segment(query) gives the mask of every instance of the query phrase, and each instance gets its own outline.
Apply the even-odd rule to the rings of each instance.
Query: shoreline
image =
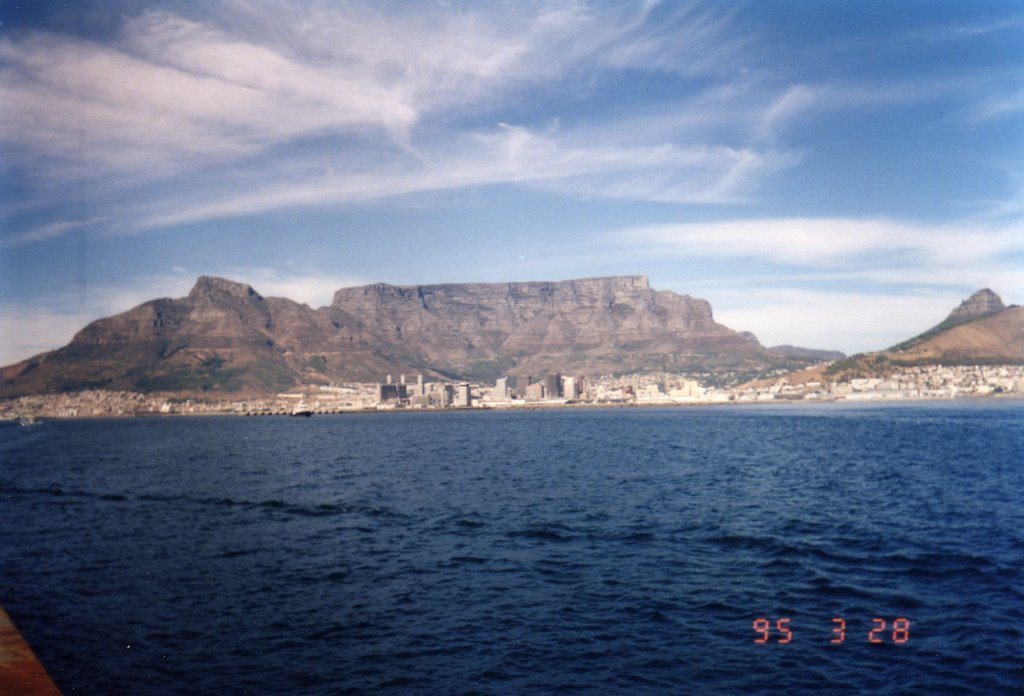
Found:
[[[850,399],[844,397],[825,399],[743,399],[682,402],[577,402],[573,403],[553,402],[532,402],[503,405],[485,404],[466,407],[368,407],[315,410],[310,416],[479,412],[518,413],[545,411],[580,410],[663,409],[711,407],[742,407],[757,406],[774,407],[797,406],[826,407],[833,406],[880,406],[973,403],[1024,402],[1024,394],[1012,394],[968,395],[960,397],[913,397]],[[294,418],[295,414],[283,411],[243,412],[211,409],[188,412],[99,413],[69,416],[53,415],[41,412],[11,416],[0,414],[0,423],[20,423],[21,427],[28,429],[48,421],[94,421],[116,419],[161,419],[222,417],[227,418]]]

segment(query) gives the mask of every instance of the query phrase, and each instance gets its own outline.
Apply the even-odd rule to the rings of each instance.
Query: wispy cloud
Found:
[[[63,220],[50,223],[18,233],[5,239],[0,239],[0,248],[9,248],[60,237],[74,231],[90,228],[105,221],[106,217],[95,217],[90,219],[80,220]]]
[[[720,290],[714,293],[715,319],[735,329],[752,331],[765,346],[788,344],[821,349],[838,349],[847,352],[861,352],[881,350],[920,333],[939,323],[965,297],[952,291],[874,292],[835,292],[790,288],[758,288],[756,292],[730,290]]]
[[[1016,15],[1007,17],[991,18],[934,26],[912,32],[906,38],[910,40],[923,40],[940,42],[975,39],[989,34],[1007,32],[1024,33],[1024,15]]]
[[[315,269],[291,269],[288,273],[269,267],[235,267],[219,267],[211,274],[247,283],[264,296],[281,297],[307,304],[314,308],[329,305],[335,291],[342,288],[368,284],[370,281],[356,276],[328,273]]]
[[[765,218],[696,223],[653,225],[620,231],[612,235],[623,247],[658,257],[671,256],[736,258],[740,257],[755,258],[772,264],[788,264],[818,268],[827,267],[859,266],[866,256],[876,258],[895,257],[897,266],[910,260],[918,265],[957,264],[970,260],[990,260],[1003,255],[1024,252],[1024,229],[1020,224],[998,227],[962,224],[925,226],[883,219],[809,218]]]
[[[766,344],[791,343],[850,351],[879,350],[934,326],[969,293],[986,286],[998,291],[1008,303],[1024,297],[1024,281],[1018,260],[1024,255],[1024,227],[1017,223],[1001,226],[964,222],[947,225],[910,224],[884,219],[830,218],[764,218],[685,224],[651,225],[611,233],[609,253],[636,261],[674,261],[689,271],[676,281],[670,274],[663,281],[682,292],[697,292],[713,301],[717,319],[734,328],[753,331]],[[693,278],[693,272],[705,262],[728,260],[728,270]]]
[[[540,3],[529,12],[499,6],[461,10],[421,6],[398,13],[356,4],[316,4],[299,8],[275,2],[262,9],[228,2],[200,17],[152,9],[125,21],[116,40],[105,44],[43,32],[0,38],[0,126],[5,151],[28,180],[90,180],[137,189],[144,182],[168,178],[177,191],[162,204],[176,215],[138,212],[161,207],[162,193],[135,195],[131,206],[106,202],[112,231],[144,219],[143,227],[297,206],[368,200],[413,192],[504,183],[542,185],[595,195],[689,202],[730,200],[760,172],[784,166],[785,154],[756,150],[732,137],[710,142],[655,134],[635,143],[635,131],[596,143],[574,138],[570,130],[547,134],[530,123],[496,127],[482,115],[521,99],[588,89],[588,81],[610,69],[700,75],[735,66],[742,38],[729,36],[730,15],[697,4],[659,9],[648,3],[595,9],[574,3]],[[250,179],[246,196],[225,190],[214,196],[202,181]],[[16,243],[50,238],[45,234],[26,233]],[[306,143],[314,141],[323,143],[311,157]],[[638,173],[652,184],[635,185]],[[250,181],[257,170],[264,180]]]
[[[506,184],[521,184],[598,197],[679,202],[722,202],[734,199],[749,191],[757,175],[791,166],[798,158],[790,153],[718,146],[681,146],[670,143],[648,145],[586,144],[559,133],[537,132],[524,127],[502,124],[490,132],[473,132],[421,151],[416,159],[404,158],[371,170],[337,171],[329,163],[293,180],[263,182],[242,193],[218,194],[184,204],[178,200],[168,205],[170,211],[156,211],[135,219],[134,226],[143,229],[252,214],[276,209],[363,202],[423,192]]]
[[[100,208],[110,231],[130,231],[305,206],[340,205],[422,192],[504,184],[531,186],[587,197],[680,203],[749,202],[762,181],[802,161],[804,151],[785,144],[786,129],[803,117],[931,99],[963,89],[964,79],[896,79],[886,83],[786,81],[742,69],[753,37],[737,31],[733,14],[711,5],[643,3],[596,7],[573,3],[539,3],[529,9],[489,6],[455,11],[439,6],[418,6],[398,11],[353,3],[302,5],[274,2],[258,7],[239,2],[181,11],[149,10],[126,20],[114,40],[105,44],[41,31],[0,38],[0,130],[6,154],[27,180],[88,180],[90,185],[132,189],[131,204],[107,192]],[[631,73],[689,75],[692,89],[646,113],[581,118],[553,129],[533,121],[497,126],[502,107],[556,95],[586,94],[593,81]],[[12,236],[7,246],[49,239],[76,228],[59,221]],[[994,100],[977,104],[975,118],[991,118],[1019,108],[1017,97]],[[162,178],[167,183],[144,192],[139,186]]]
[[[396,15],[360,5],[323,5],[301,11],[277,4],[272,14],[238,6],[229,18],[214,13],[200,21],[153,9],[125,22],[119,40],[109,46],[41,32],[0,40],[0,99],[4,101],[2,131],[35,151],[116,171],[155,168],[156,174],[183,164],[164,162],[169,154],[187,161],[193,157],[234,158],[299,137],[329,133],[380,131],[404,143],[410,130],[425,114],[445,113],[505,98],[518,87],[553,80],[583,65],[614,64],[624,68],[648,64],[652,54],[685,66],[687,56],[705,54],[725,22],[684,14],[672,27],[692,26],[684,37],[672,36],[663,25],[655,32],[645,31],[643,8],[600,13],[575,5],[541,5],[536,12],[467,10],[458,12],[420,7]]]

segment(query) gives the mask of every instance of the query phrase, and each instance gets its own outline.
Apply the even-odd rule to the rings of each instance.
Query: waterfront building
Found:
[[[471,388],[469,383],[463,382],[458,385],[456,391],[455,406],[462,407],[468,407],[472,405],[471,394]]]
[[[562,381],[560,373],[548,373],[545,378],[544,382],[545,392],[545,398],[550,399],[554,399],[562,396]]]
[[[431,405],[442,407],[447,407],[451,406],[454,400],[454,389],[452,384],[431,384],[431,389],[429,393],[430,397]]]
[[[405,384],[396,384],[392,382],[390,374],[388,375],[385,382],[376,385],[376,396],[377,403],[383,404],[384,403],[395,402],[407,399],[408,395]]]
[[[507,377],[502,377],[496,381],[496,385],[493,392],[492,397],[492,401],[507,401],[508,399]]]
[[[527,386],[525,396],[526,400],[531,401],[539,401],[545,399],[545,388],[543,383],[532,383]]]

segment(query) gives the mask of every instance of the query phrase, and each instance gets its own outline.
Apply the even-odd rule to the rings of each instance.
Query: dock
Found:
[[[2,607],[0,607],[0,692],[5,696],[60,696],[59,690]]]

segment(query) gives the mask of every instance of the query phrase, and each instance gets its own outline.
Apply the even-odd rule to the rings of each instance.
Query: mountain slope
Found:
[[[1006,308],[1000,297],[989,288],[984,288],[974,293],[953,310],[942,322],[921,334],[889,349],[891,351],[901,351],[909,348],[954,327],[999,313]]]
[[[975,293],[952,312],[945,320],[926,332],[884,351],[856,356],[835,363],[825,371],[830,380],[841,381],[855,377],[884,376],[894,367],[934,365],[1024,364],[1024,308],[1013,306],[1005,307],[998,295],[986,288]]]
[[[889,352],[896,362],[936,362],[946,364],[967,364],[1005,362],[1012,363],[1024,361],[1024,307],[1010,307],[959,323],[933,334],[929,333],[913,341],[903,349]]]

